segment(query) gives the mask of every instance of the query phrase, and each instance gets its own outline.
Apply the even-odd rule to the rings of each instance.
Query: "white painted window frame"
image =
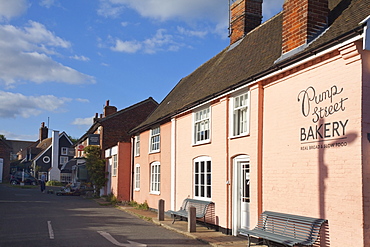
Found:
[[[68,148],[66,147],[61,147],[61,155],[68,155]]]
[[[248,90],[236,93],[230,98],[230,125],[229,136],[232,138],[246,136],[250,134],[250,91]],[[242,117],[245,125],[243,129],[242,131],[241,129],[241,125],[242,121],[241,120],[241,115]],[[244,104],[240,105],[239,101],[243,98]]]
[[[118,166],[118,155],[116,154],[115,153],[112,157],[112,176],[116,177],[117,176]]]
[[[160,162],[156,161],[154,162],[152,162],[150,166],[150,194],[160,195]]]
[[[133,190],[137,191],[140,191],[140,177],[141,169],[140,164],[136,164],[135,167],[135,189]]]
[[[194,159],[193,164],[193,188],[194,198],[197,199],[201,200],[210,201],[212,200],[212,161],[211,157],[207,156],[202,156]],[[202,172],[201,167],[201,163],[204,162],[204,168],[205,168]],[[210,169],[208,169],[208,168],[208,163],[210,167]],[[208,193],[208,187],[210,191]],[[203,179],[202,181],[202,177],[203,175]],[[198,170],[197,168],[198,165]]]
[[[193,145],[199,145],[212,142],[211,141],[211,108],[208,104],[208,106],[198,109],[196,109],[193,113],[192,131],[193,133]],[[204,132],[208,131],[208,137],[204,139],[200,139],[198,133],[202,132],[203,130]],[[199,132],[199,128],[204,129],[200,131]]]
[[[150,130],[149,148],[149,153],[153,153],[160,152],[160,126],[157,127]]]
[[[60,160],[59,161],[61,162],[58,162],[62,165],[66,164],[69,160],[68,156],[60,156]]]
[[[135,157],[140,156],[140,135],[136,135],[134,139],[134,144],[135,150],[134,148],[135,152]]]

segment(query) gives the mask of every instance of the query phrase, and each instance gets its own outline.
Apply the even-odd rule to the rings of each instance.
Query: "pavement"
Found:
[[[144,220],[149,221],[168,229],[187,236],[216,247],[243,247],[248,246],[248,242],[247,238],[240,237],[229,235],[224,234],[220,232],[208,228],[202,225],[197,224],[196,232],[188,232],[188,221],[176,221],[173,225],[172,222],[173,220],[166,215],[164,221],[159,221],[158,218],[157,212],[150,210],[144,210],[125,205],[117,205],[117,208],[131,214],[136,216]],[[100,205],[109,204],[103,199],[95,199]],[[251,246],[262,247],[267,245],[258,245],[251,242]]]

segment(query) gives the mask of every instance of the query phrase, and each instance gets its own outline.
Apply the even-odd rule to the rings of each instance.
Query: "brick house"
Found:
[[[0,139],[0,159],[1,159],[0,163],[2,164],[0,167],[0,183],[5,181],[9,181],[9,175],[12,171],[11,167],[11,163],[20,159],[21,158],[20,153],[24,150],[26,149],[35,142],[30,141],[10,140],[6,140]],[[15,169],[17,169],[16,166]]]
[[[103,114],[101,114],[99,118],[98,112],[95,116],[93,125],[89,129],[78,141],[76,145],[76,157],[83,157],[84,155],[83,148],[89,145],[100,145],[102,152],[102,158],[106,158],[107,162],[106,168],[108,173],[108,184],[100,194],[106,195],[112,193],[120,200],[129,200],[130,194],[131,168],[131,137],[128,133],[128,131],[144,121],[154,110],[159,105],[153,98],[149,97],[148,99],[118,111],[115,106],[110,106],[108,100],[106,103]]]
[[[328,219],[326,237],[321,239],[321,246],[370,246],[370,137],[370,0],[285,0],[282,12],[261,24],[262,0],[236,0],[231,6],[230,45],[179,82],[171,91],[148,119],[131,131],[134,147],[134,164],[133,199],[139,203],[148,202],[150,207],[157,208],[159,198],[165,200],[165,209],[178,210],[184,198],[189,197],[214,202],[214,207],[206,220],[222,232],[236,235],[239,228],[250,228],[255,227],[259,214],[266,210]]]

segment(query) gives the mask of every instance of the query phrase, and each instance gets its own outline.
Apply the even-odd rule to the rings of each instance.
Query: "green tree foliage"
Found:
[[[5,135],[1,134],[0,135],[0,139],[2,140],[6,140],[6,139]]]
[[[75,138],[69,135],[68,136],[69,138],[73,144],[77,143],[78,139],[79,138]]]
[[[100,147],[96,146],[88,146],[84,148],[84,150],[86,154],[86,166],[89,176],[90,180],[93,185],[95,189],[95,195],[99,197],[100,195],[100,189],[105,186],[106,182],[108,181],[107,177],[107,173],[105,170],[105,160],[101,158],[101,151]]]

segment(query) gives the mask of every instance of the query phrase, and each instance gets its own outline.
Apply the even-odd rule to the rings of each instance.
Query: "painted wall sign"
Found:
[[[344,89],[334,85],[329,88],[319,93],[313,86],[311,86],[299,92],[297,99],[301,109],[301,113],[303,117],[310,119],[311,125],[300,128],[300,132],[299,133],[301,144],[311,144],[313,145],[301,147],[301,150],[307,150],[321,148],[325,148],[347,146],[347,142],[342,141],[346,139],[346,128],[348,127],[349,119],[344,119],[328,122],[328,119],[335,115],[336,113],[345,111],[346,109],[345,104],[348,99],[344,94]],[[330,144],[321,144],[325,142],[330,140]]]
[[[98,134],[89,134],[88,137],[88,145],[100,145],[100,135]]]

